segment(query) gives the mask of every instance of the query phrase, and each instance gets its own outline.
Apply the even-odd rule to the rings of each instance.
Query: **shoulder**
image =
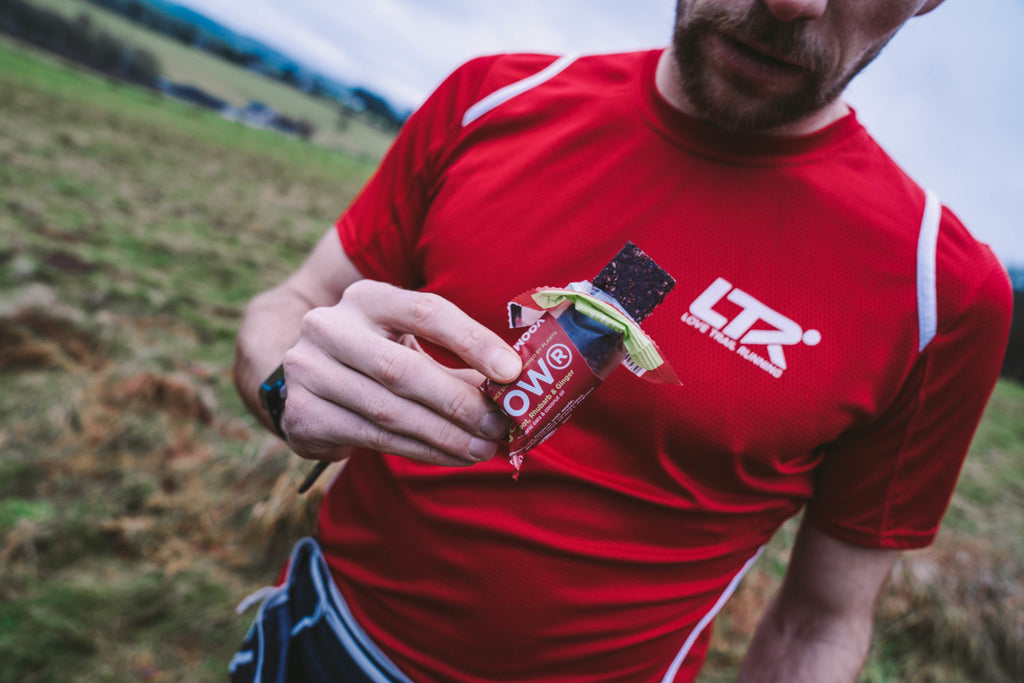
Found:
[[[967,318],[971,318],[995,332],[1008,327],[1012,309],[1012,287],[1008,274],[990,248],[976,239],[953,211],[942,206],[934,248],[935,287],[937,306],[937,332],[942,333]]]
[[[917,238],[916,261],[916,280],[918,321],[919,325],[918,350],[923,352],[936,340],[974,348],[977,352],[1002,347],[1008,334],[1012,310],[1012,287],[1006,271],[988,246],[978,241],[951,210],[943,205],[934,193],[925,190],[924,206]]]
[[[542,100],[544,95],[575,93],[593,94],[607,89],[614,84],[631,82],[641,70],[644,62],[651,59],[652,51],[595,55],[520,53],[499,54],[475,58],[463,64],[452,73],[438,90],[446,93],[448,101],[456,101],[464,113],[463,123],[468,124],[501,105],[526,93],[535,92],[534,100]]]
[[[942,198],[924,187],[893,159],[865,129],[861,128],[858,144],[853,146],[853,158],[843,191],[854,189],[853,196],[858,205],[852,209],[865,223],[875,226],[874,238],[880,240],[880,246],[916,263],[906,274],[916,280],[917,300],[922,350],[937,333],[964,322],[965,317],[976,313],[989,322],[1010,320],[1012,288],[1005,270],[989,247],[975,238],[955,212],[942,203]],[[991,331],[997,334],[1001,324]]]
[[[451,75],[462,82],[475,82],[482,92],[488,92],[530,77],[556,65],[573,66],[572,73],[574,78],[598,77],[607,78],[609,74],[617,72],[635,72],[651,55],[661,52],[648,50],[635,52],[580,55],[582,54],[512,53],[496,54],[478,57],[463,63]]]
[[[502,88],[521,81],[542,72],[563,57],[558,55],[527,53],[520,54],[495,54],[474,58],[458,66],[440,85],[437,92],[446,93],[450,99],[455,99],[468,106]]]

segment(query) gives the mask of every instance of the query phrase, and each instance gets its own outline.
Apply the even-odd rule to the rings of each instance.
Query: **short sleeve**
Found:
[[[441,171],[439,167],[446,153],[455,143],[460,132],[462,112],[478,98],[482,82],[494,58],[478,58],[465,64],[450,75],[406,122],[374,174],[336,222],[337,232],[346,253],[363,276],[409,288],[419,286],[421,278],[415,255],[415,245]]]
[[[933,540],[950,501],[965,456],[999,374],[1009,330],[1012,294],[1006,274],[992,256],[987,274],[956,316],[940,327],[937,335],[920,353],[893,403],[870,427],[845,436],[828,447],[816,474],[815,491],[807,510],[807,521],[820,530],[847,543],[873,548],[904,549],[923,547]]]

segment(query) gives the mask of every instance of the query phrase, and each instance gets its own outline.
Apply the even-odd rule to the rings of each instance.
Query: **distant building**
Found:
[[[158,84],[158,89],[164,94],[204,108],[222,113],[231,108],[227,102],[189,84],[176,83],[161,79]]]
[[[239,110],[238,117],[242,121],[251,125],[262,127],[274,127],[274,124],[279,115],[274,109],[267,105],[256,101],[252,101]]]

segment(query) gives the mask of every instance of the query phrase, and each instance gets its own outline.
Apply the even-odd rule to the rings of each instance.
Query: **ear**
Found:
[[[927,0],[924,4],[915,14],[915,16],[920,16],[926,14],[934,9],[940,5],[945,0]]]

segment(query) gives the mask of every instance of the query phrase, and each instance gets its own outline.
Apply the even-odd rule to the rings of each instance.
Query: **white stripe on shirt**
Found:
[[[689,635],[662,679],[662,683],[673,683],[676,675],[687,655],[699,636],[708,625],[718,614],[738,587],[742,579],[765,549],[762,545],[733,578],[714,605],[700,620]]]
[[[462,127],[467,126],[498,106],[531,89],[540,85],[556,76],[577,59],[578,55],[570,54],[559,58],[540,72],[506,86],[490,94],[467,109],[462,120]]]
[[[919,352],[924,349],[937,333],[938,318],[937,309],[936,259],[937,241],[942,210],[940,200],[932,191],[928,190],[920,229],[917,256],[917,296],[919,327]]]

